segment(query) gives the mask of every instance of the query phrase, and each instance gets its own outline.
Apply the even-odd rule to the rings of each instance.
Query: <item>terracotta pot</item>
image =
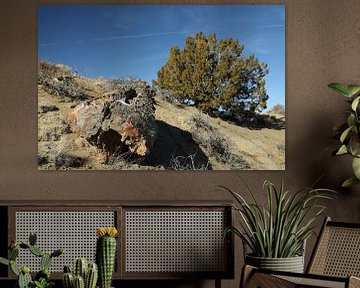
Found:
[[[278,271],[282,271],[302,273],[304,272],[304,256],[298,256],[286,258],[269,258],[257,257],[249,255],[246,255],[245,259],[245,263],[252,266],[260,268]]]

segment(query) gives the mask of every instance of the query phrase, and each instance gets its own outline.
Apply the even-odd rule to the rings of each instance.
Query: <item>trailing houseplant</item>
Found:
[[[323,189],[305,188],[295,193],[290,193],[290,191],[285,191],[283,184],[278,188],[268,180],[264,181],[264,186],[267,196],[267,202],[265,206],[260,204],[247,184],[242,180],[244,184],[246,192],[252,201],[248,201],[238,193],[226,187],[220,186],[233,196],[236,202],[233,207],[240,215],[239,227],[232,226],[226,229],[226,233],[232,232],[242,239],[244,245],[252,252],[245,256],[245,262],[254,266],[259,266],[262,259],[267,259],[265,263],[269,263],[268,259],[282,259],[294,258],[300,262],[292,268],[287,268],[275,266],[270,268],[275,270],[282,270],[302,272],[304,260],[303,262],[304,243],[314,232],[316,220],[324,213],[326,207],[318,204],[318,200],[325,199],[331,199],[334,191],[327,189]],[[267,266],[261,268],[269,268]]]
[[[350,178],[343,182],[342,186],[346,187],[350,186],[354,184],[360,183],[360,85],[346,85],[339,83],[332,83],[328,85],[328,86],[339,94],[347,98],[347,102],[350,104],[351,108],[348,112],[347,121],[338,125],[333,129],[337,132],[337,137],[340,141],[339,146],[334,153],[336,156],[350,154],[352,158],[352,165],[354,176]]]

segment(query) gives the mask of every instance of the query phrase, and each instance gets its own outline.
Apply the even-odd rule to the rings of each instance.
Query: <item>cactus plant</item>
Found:
[[[98,277],[98,267],[96,263],[89,263],[87,273],[86,271],[85,284],[85,288],[95,288],[96,286],[97,281]]]
[[[50,273],[49,269],[51,264],[52,258],[60,256],[64,252],[63,249],[58,249],[51,253],[52,254],[45,253],[39,248],[36,246],[37,237],[35,233],[30,233],[29,239],[29,243],[22,242],[18,243],[12,241],[8,253],[8,259],[0,257],[0,263],[5,265],[10,266],[11,271],[18,277],[18,288],[27,288],[31,287],[40,288],[44,288],[51,287],[53,283],[50,280]],[[28,266],[24,266],[20,267],[17,265],[16,260],[19,255],[19,250],[21,249],[28,250],[29,252],[38,257],[41,257],[41,270],[37,273],[35,277],[35,281],[33,281],[30,274],[30,270]]]
[[[84,280],[82,276],[77,275],[77,276],[74,277],[73,285],[75,285],[72,287],[77,288],[85,288],[85,285]]]
[[[18,284],[19,288],[28,288],[32,282],[32,279],[30,274],[30,270],[27,266],[23,266],[21,269],[18,280]]]
[[[112,276],[114,269],[116,254],[116,237],[118,232],[115,227],[102,227],[97,229],[97,234],[99,238],[97,240],[96,255],[96,259],[99,270],[99,283],[100,288],[110,288],[111,286]]]
[[[66,272],[68,273],[64,273],[62,277],[63,285],[64,288],[73,288],[74,282],[74,277],[72,273]]]
[[[83,258],[80,258],[75,261],[74,270],[75,277],[76,276],[81,276],[84,280],[85,278],[86,273],[88,266],[87,268],[88,264],[87,259]]]
[[[98,268],[96,264],[91,262],[90,261],[89,265],[87,259],[83,258],[77,258],[74,264],[74,272],[72,273],[69,266],[64,266],[64,271],[62,279],[63,279],[63,288],[95,288],[97,283],[98,275]]]

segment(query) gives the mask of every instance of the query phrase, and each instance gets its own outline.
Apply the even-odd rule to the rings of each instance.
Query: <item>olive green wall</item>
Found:
[[[325,174],[320,185],[339,190],[338,198],[330,204],[328,214],[337,220],[360,222],[360,185],[344,191],[339,188],[341,181],[351,174],[351,166],[348,158],[333,158],[325,149],[332,144],[332,127],[343,117],[346,106],[343,99],[328,89],[327,84],[331,82],[360,83],[360,2],[356,0],[341,0],[235,1],[222,1],[221,3],[242,4],[286,4],[286,10],[286,157],[286,171],[202,172],[119,171],[71,171],[37,171],[37,3],[126,3],[118,1],[26,1],[0,0],[0,129],[1,133],[0,148],[0,200],[121,200],[208,200],[231,199],[225,195],[208,188],[213,184],[222,184],[236,189],[239,185],[237,175],[241,175],[257,192],[257,196],[264,202],[265,196],[261,189],[262,183],[266,178],[278,184],[283,178],[288,188],[294,190],[310,184],[321,175]],[[224,281],[225,287],[237,287],[239,278],[238,272],[235,281]],[[193,283],[196,287],[210,287],[214,284],[207,280],[204,284]],[[238,259],[236,269],[239,270],[241,266],[240,252],[235,252]],[[214,1],[196,1],[203,4],[220,3]],[[183,1],[184,5],[195,1]],[[190,287],[192,283],[181,284]],[[143,1],[138,3],[156,3]],[[308,248],[311,252],[311,241]]]

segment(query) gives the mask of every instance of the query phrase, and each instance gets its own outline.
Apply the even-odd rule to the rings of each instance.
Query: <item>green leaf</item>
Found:
[[[359,157],[360,155],[360,140],[359,136],[355,134],[351,136],[349,141],[347,145],[348,149],[349,153],[355,157]]]
[[[352,165],[353,170],[356,177],[356,178],[360,180],[360,158],[355,157],[353,160]]]
[[[340,137],[341,144],[342,142],[343,144],[346,139],[348,135],[352,128],[353,127],[349,127],[344,131],[343,132]]]
[[[352,102],[351,107],[353,111],[356,111],[359,104],[360,98],[360,96],[356,97]]]
[[[353,185],[360,183],[360,180],[355,177],[351,177],[353,178],[350,178],[343,182],[342,186],[343,188],[347,188]]]
[[[347,146],[346,145],[342,145],[338,150],[336,153],[337,156],[347,154],[348,152]]]
[[[354,96],[358,94],[359,92],[360,94],[360,85],[348,85],[347,87],[348,93],[349,91],[350,96]]]
[[[349,127],[356,126],[356,117],[355,115],[351,113],[351,115],[350,113],[347,119],[347,123]]]
[[[349,90],[348,92],[348,87],[346,85],[339,83],[332,83],[327,86],[332,89],[341,95],[350,98],[351,96]]]
[[[1,257],[0,258],[0,263],[5,265],[9,265],[9,260],[5,258]]]
[[[35,246],[37,241],[37,234],[35,232],[31,232],[29,236],[29,243],[31,246]]]
[[[21,271],[19,267],[17,266],[15,261],[10,261],[10,267],[13,273],[18,276],[19,275]]]

